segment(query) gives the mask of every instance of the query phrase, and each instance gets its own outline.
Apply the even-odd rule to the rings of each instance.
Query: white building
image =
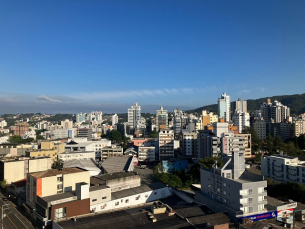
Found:
[[[280,182],[294,182],[299,183],[305,185],[305,170],[304,161],[299,161],[298,157],[294,157],[276,154],[276,155],[262,157],[261,160],[261,171],[262,175],[266,176]]]
[[[203,203],[213,210],[215,212],[227,212],[229,216],[234,222],[238,222],[242,218],[260,214],[267,213],[265,206],[267,203],[266,197],[268,193],[264,190],[267,186],[267,181],[265,181],[263,176],[251,173],[245,170],[244,155],[236,150],[232,155],[233,156],[223,155],[222,156],[224,166],[217,168],[217,161],[214,165],[212,169],[205,169],[202,166],[200,171],[201,183],[201,188],[200,192],[197,192],[195,196],[195,201],[199,203]]]
[[[138,105],[138,103],[135,103],[135,105],[128,109],[128,125],[133,129],[139,129],[139,127],[137,125],[138,121],[139,123],[141,119],[141,106]]]
[[[224,92],[218,100],[218,108],[219,118],[224,118],[226,122],[229,122],[230,120],[230,96],[228,95]]]
[[[50,137],[52,140],[59,139],[63,139],[68,138],[68,129],[59,129],[55,130],[51,130]]]
[[[146,203],[152,202],[172,195],[172,191],[171,187],[166,186],[163,184],[158,182],[150,185],[145,185],[128,189],[129,190],[124,190],[111,193],[111,200],[103,203],[98,204],[94,204],[94,203],[90,205],[90,210],[93,212],[97,212],[113,210],[130,207],[140,205]]]
[[[80,160],[86,159],[90,159],[95,160],[95,152],[93,151],[74,151],[72,152],[68,152],[62,153],[58,155],[58,158],[64,161],[79,159]]]
[[[242,133],[245,128],[246,127],[250,127],[250,117],[249,113],[245,113],[240,111],[241,110],[236,110],[232,118],[232,120],[235,126],[239,127],[238,128],[239,133]]]
[[[112,117],[112,126],[116,125],[118,122],[118,115],[116,114],[115,113]]]
[[[7,122],[5,120],[1,120],[3,121],[0,121],[0,128],[5,128],[3,127],[7,126]]]

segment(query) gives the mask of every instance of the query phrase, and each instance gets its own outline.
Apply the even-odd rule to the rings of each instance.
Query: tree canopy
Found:
[[[14,136],[10,136],[8,140],[10,143],[16,143],[21,144],[30,143],[34,141],[34,139],[32,138],[23,139],[21,136],[17,135],[12,135]]]
[[[62,169],[64,165],[64,161],[60,159],[58,159],[54,161],[51,167],[53,169]]]

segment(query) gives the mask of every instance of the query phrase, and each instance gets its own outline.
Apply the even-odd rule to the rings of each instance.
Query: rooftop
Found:
[[[76,197],[73,192],[67,192],[65,193],[56,194],[49,196],[44,197],[40,198],[42,199],[46,202],[48,203],[49,202],[55,201],[63,199],[71,198],[72,197]]]
[[[165,186],[163,183],[157,182],[150,185],[145,185],[133,188],[122,190],[123,191],[112,192],[112,199],[118,199],[123,198],[129,196],[140,194],[144,192],[148,192],[149,191],[158,189],[166,187]]]
[[[107,173],[112,173],[121,172],[128,169],[129,165],[131,162],[131,157],[124,157],[112,156],[110,157],[109,157],[103,162],[101,164],[104,169]]]
[[[74,167],[70,168],[64,168],[61,170],[55,169],[45,170],[47,171],[35,172],[29,174],[36,178],[42,178],[55,176],[59,175],[70,174],[81,172],[84,172],[85,170],[79,168]]]
[[[122,178],[134,176],[138,176],[139,175],[135,172],[119,172],[115,173],[109,174],[104,174],[96,176],[91,177],[90,179],[90,183],[92,186],[105,185],[107,180],[119,179]]]

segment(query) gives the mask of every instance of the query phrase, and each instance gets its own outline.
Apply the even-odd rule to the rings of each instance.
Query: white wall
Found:
[[[169,187],[165,187],[163,188],[149,191],[130,196],[118,199],[113,200],[103,203],[95,205],[91,205],[90,208],[91,212],[95,209],[96,212],[105,211],[116,209],[129,207],[138,205],[150,202],[164,198],[168,197],[168,196],[172,195],[172,189]],[[115,204],[118,203],[118,205]]]

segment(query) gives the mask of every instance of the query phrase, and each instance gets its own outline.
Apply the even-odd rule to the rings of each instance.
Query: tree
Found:
[[[64,161],[60,159],[58,159],[54,161],[51,167],[53,169],[63,169],[64,163]]]
[[[1,188],[4,189],[6,188],[6,183],[7,185],[6,180],[2,180],[1,183]]]
[[[152,138],[158,138],[158,132],[154,131],[153,130],[149,137]]]
[[[111,130],[108,136],[108,139],[115,142],[115,143],[122,142],[122,136],[120,132],[116,130],[112,130],[112,132]]]
[[[170,175],[169,179],[168,184],[174,188],[182,188],[182,182],[179,176],[175,175]]]
[[[14,136],[9,137],[8,141],[11,143],[18,143],[19,144],[24,143],[24,141],[21,136],[17,135],[12,135]]]

